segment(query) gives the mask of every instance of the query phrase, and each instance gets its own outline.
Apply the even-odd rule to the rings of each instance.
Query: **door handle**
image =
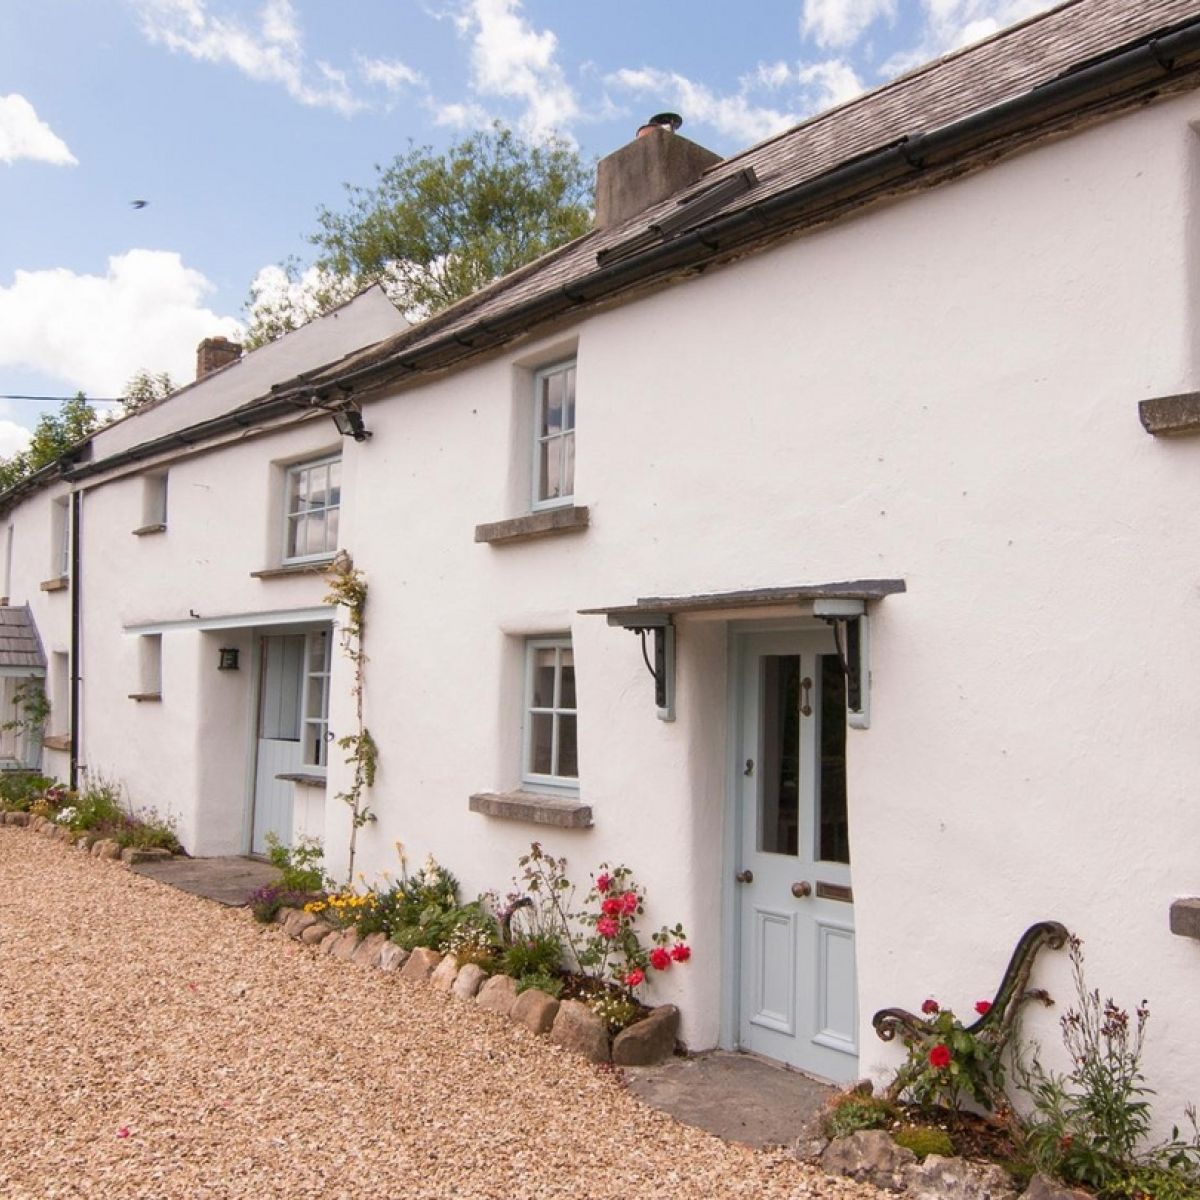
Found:
[[[812,893],[812,885],[807,881],[798,881],[791,884],[791,892],[794,897],[798,899],[809,897]]]
[[[753,872],[748,869],[744,869],[735,873],[735,880],[740,883],[748,884],[753,882]]]
[[[813,710],[811,704],[811,698],[810,694],[812,686],[812,679],[806,676],[801,679],[800,684],[802,695],[802,700],[800,710],[802,716],[807,717],[811,717]]]

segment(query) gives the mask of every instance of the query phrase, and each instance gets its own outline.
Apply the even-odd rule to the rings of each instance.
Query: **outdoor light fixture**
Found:
[[[361,412],[352,408],[346,408],[333,413],[332,418],[339,433],[344,437],[351,437],[357,442],[363,442],[371,437],[372,433],[365,429],[363,418]]]
[[[219,659],[218,670],[239,670],[239,652],[238,648],[221,648],[219,651]]]

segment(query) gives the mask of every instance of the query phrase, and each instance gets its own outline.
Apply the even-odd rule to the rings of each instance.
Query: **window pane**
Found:
[[[558,718],[559,722],[559,758],[557,775],[564,777],[578,778],[577,743],[577,718],[573,715],[563,715]]]
[[[762,660],[763,680],[762,741],[760,770],[756,771],[762,782],[760,800],[758,849],[765,853],[796,855],[799,851],[800,681],[800,657],[793,655],[783,656],[764,656]]]
[[[542,378],[541,427],[538,435],[542,437],[557,435],[562,431],[563,415],[563,375],[559,373]]]
[[[296,470],[290,474],[290,490],[291,502],[289,506],[290,511],[296,512],[301,510],[307,506],[308,490],[308,473],[304,470]]]
[[[326,532],[326,517],[324,512],[312,512],[305,519],[307,531],[305,553],[310,555],[322,553],[326,548],[325,536]]]
[[[323,719],[326,715],[327,710],[325,680],[321,677],[310,677],[307,690],[306,718],[313,719]]]
[[[309,636],[309,668],[311,672],[320,672],[326,670],[328,633],[322,632]]]
[[[533,774],[552,775],[552,755],[553,717],[550,713],[530,715],[531,729],[530,761],[529,768]]]
[[[561,486],[560,495],[565,497],[574,495],[574,487],[573,482],[575,459],[575,441],[574,434],[572,433],[561,438],[563,446]]]
[[[563,428],[568,431],[573,430],[575,425],[575,368],[571,367],[564,374]]]
[[[534,662],[532,708],[551,708],[554,704],[554,686],[556,651],[552,648],[541,648],[535,651]]]
[[[340,504],[341,477],[341,461],[337,460],[329,464],[329,504],[334,505]]]
[[[830,654],[820,656],[820,696],[819,775],[818,860],[827,862],[850,863],[848,831],[846,773],[845,676],[837,656]]]
[[[320,509],[326,507],[327,485],[327,479],[328,473],[326,467],[316,467],[307,472],[309,477],[308,492],[308,509]]]
[[[336,549],[338,541],[338,533],[340,508],[330,508],[326,514],[326,533],[324,549],[328,551]]]
[[[539,500],[559,498],[560,494],[560,466],[561,454],[560,439],[556,438],[549,441],[544,441],[539,444]]]
[[[561,653],[561,691],[559,703],[559,709],[576,709],[575,674],[573,664],[573,651],[565,648]]]
[[[303,517],[293,516],[288,518],[287,557],[295,557],[304,554],[303,543]]]

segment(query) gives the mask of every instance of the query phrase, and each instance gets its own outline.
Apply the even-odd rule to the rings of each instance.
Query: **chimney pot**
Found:
[[[223,336],[205,338],[197,347],[197,358],[196,379],[199,380],[211,373],[240,359],[243,347]]]

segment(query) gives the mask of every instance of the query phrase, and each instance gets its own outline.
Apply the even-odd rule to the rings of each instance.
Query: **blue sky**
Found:
[[[415,143],[441,148],[498,118],[535,140],[556,131],[592,160],[624,144],[648,115],[667,108],[684,114],[684,134],[722,154],[736,151],[930,59],[1050,7],[1050,0],[756,0],[752,3],[511,0],[5,0],[0,9],[0,393],[117,395],[136,369],[167,370],[178,384],[192,378],[196,342],[213,333],[237,334],[252,280],[290,255],[306,256],[318,206],[339,207],[345,182],[368,184],[374,168]],[[18,448],[43,405],[0,399],[0,455]]]

